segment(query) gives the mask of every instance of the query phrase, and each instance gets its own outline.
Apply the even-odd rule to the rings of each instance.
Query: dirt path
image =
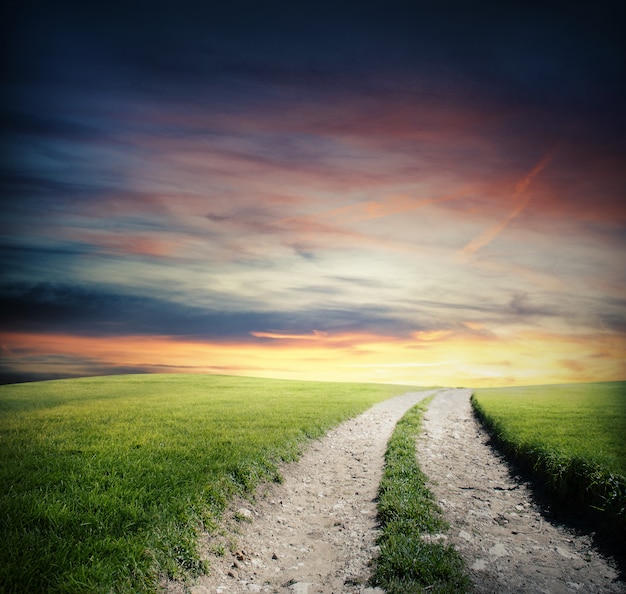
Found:
[[[283,468],[284,483],[264,485],[253,502],[241,501],[227,514],[225,535],[204,542],[212,573],[187,590],[179,583],[162,584],[168,594],[234,594],[255,592],[293,594],[375,594],[383,591],[366,587],[371,574],[370,561],[376,554],[376,511],[375,498],[382,473],[384,451],[396,423],[409,408],[433,392],[408,393],[376,405],[363,414],[340,425],[310,447],[299,461]],[[624,584],[616,582],[617,571],[594,551],[589,542],[549,523],[533,505],[527,487],[511,478],[508,468],[487,444],[487,436],[472,415],[468,390],[439,390],[426,415],[423,434],[418,443],[418,459],[423,470],[433,482],[432,489],[452,526],[447,538],[465,558],[479,593],[624,593]],[[213,553],[220,545],[226,551],[222,557]]]
[[[252,592],[302,594],[361,594],[381,592],[367,587],[370,572],[369,563],[376,552],[376,494],[381,479],[386,445],[397,422],[408,409],[433,392],[415,392],[402,395],[377,404],[361,415],[342,424],[312,444],[299,461],[284,467],[284,483],[267,485],[257,495],[254,506],[247,502],[239,502],[230,515],[249,516],[251,521],[226,521],[234,531],[230,537],[238,542],[236,555],[228,551],[222,558],[210,554],[211,572],[190,589],[192,594],[235,594]],[[171,594],[185,591],[179,584],[170,583],[165,587]],[[206,542],[207,549],[215,548],[218,541]]]
[[[548,522],[533,503],[528,487],[511,476],[508,465],[487,445],[488,438],[471,412],[470,390],[445,390],[437,394],[425,416],[422,436],[418,441],[418,458],[421,468],[433,482],[431,486],[451,526],[449,540],[466,560],[479,593],[538,593],[561,594],[577,592],[588,594],[626,592],[624,583],[616,582],[617,570],[593,550],[589,538],[578,536]]]

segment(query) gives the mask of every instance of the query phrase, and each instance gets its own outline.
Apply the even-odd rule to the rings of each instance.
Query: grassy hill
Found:
[[[386,385],[285,381],[222,376],[171,375],[125,375],[0,386],[0,536],[0,590],[7,592],[138,592],[155,590],[160,575],[184,577],[205,571],[195,545],[199,530],[213,528],[231,497],[251,492],[261,480],[280,481],[278,463],[297,459],[305,443],[347,418],[358,414],[375,403],[413,388]]]
[[[626,531],[626,381],[485,389],[476,390],[472,398],[474,408],[485,425],[494,435],[501,448],[510,456],[535,475],[557,501],[579,512],[595,509],[604,523],[622,531]]]

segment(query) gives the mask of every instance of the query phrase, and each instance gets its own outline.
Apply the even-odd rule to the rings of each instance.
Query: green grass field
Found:
[[[249,494],[261,480],[280,481],[278,463],[297,459],[306,441],[324,434],[331,427],[378,402],[409,389],[401,386],[268,380],[223,376],[165,375],[138,375],[29,383],[0,386],[0,592],[143,592],[155,590],[160,576],[190,577],[206,570],[197,553],[196,540],[200,529],[213,529],[232,496]]]
[[[601,511],[605,519],[620,529],[626,528],[626,382],[598,383],[487,389],[476,390],[472,398],[473,405],[479,417],[494,434],[506,453],[531,470],[548,488],[549,492],[561,502],[579,509],[592,507]]]

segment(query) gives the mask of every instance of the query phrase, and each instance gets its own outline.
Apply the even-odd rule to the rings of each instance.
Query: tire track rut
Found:
[[[531,594],[610,593],[626,592],[624,582],[617,581],[618,573],[613,563],[600,555],[593,547],[589,537],[581,536],[551,522],[534,502],[529,486],[512,475],[506,461],[488,445],[489,437],[473,415],[470,400],[471,390],[440,391],[430,405],[424,419],[423,431],[418,441],[418,459],[420,466],[431,481],[430,487],[451,525],[448,540],[465,558],[478,593],[514,592]]]

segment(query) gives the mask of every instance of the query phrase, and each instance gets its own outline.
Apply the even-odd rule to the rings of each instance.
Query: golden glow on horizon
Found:
[[[74,374],[97,375],[98,371],[89,371],[89,361],[107,368],[121,367],[146,371],[185,373],[214,373],[308,380],[400,383],[418,385],[465,385],[471,387],[614,380],[626,378],[626,340],[601,336],[563,336],[532,332],[522,332],[508,340],[491,336],[463,335],[442,331],[427,333],[428,340],[404,339],[383,336],[350,334],[276,335],[262,344],[253,342],[241,343],[237,342],[215,343],[159,337],[130,336],[120,337],[83,337],[53,334],[5,334],[1,336],[3,356],[14,368],[50,374],[56,372],[59,357],[72,357],[77,362],[70,368]],[[271,333],[257,333],[265,337]]]

